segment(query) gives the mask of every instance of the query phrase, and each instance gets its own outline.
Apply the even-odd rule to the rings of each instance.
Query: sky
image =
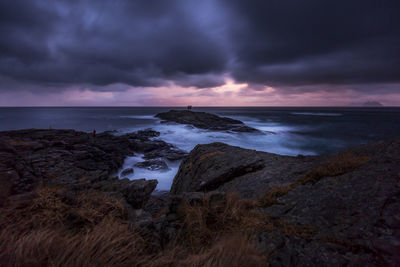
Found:
[[[400,106],[400,0],[340,0],[332,1],[310,0],[251,0],[140,0],[0,0],[0,106],[261,106],[353,106],[375,101],[387,106]]]

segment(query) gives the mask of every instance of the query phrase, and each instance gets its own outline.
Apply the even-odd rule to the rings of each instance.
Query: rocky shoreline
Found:
[[[81,190],[91,188],[124,196],[129,204],[136,208],[141,208],[147,200],[157,185],[157,180],[130,180],[126,178],[116,176],[117,172],[122,166],[126,157],[140,153],[144,154],[147,166],[153,167],[152,163],[159,165],[162,159],[179,160],[185,157],[187,153],[161,140],[155,139],[160,134],[152,130],[148,130],[117,136],[106,133],[99,134],[94,137],[87,133],[70,130],[28,130],[0,132],[0,173],[2,188],[0,199],[4,200],[6,196],[11,196],[32,191],[38,184],[56,184],[68,186],[76,190]]]
[[[335,156],[284,156],[216,143],[196,146],[189,154],[157,138],[159,133],[148,130],[117,136],[105,133],[93,137],[89,134],[70,130],[31,130],[0,132],[0,208],[22,200],[32,198],[36,188],[48,184],[66,187],[73,192],[83,192],[87,190],[96,190],[123,200],[130,214],[128,221],[162,248],[196,234],[190,232],[187,222],[187,214],[182,211],[182,207],[203,208],[207,202],[208,211],[215,209],[222,214],[230,204],[232,191],[241,199],[247,199],[246,212],[256,213],[264,226],[247,228],[244,232],[265,262],[273,266],[338,265],[397,266],[400,262],[400,142],[396,140],[383,141],[349,149]],[[157,184],[156,180],[137,180],[121,179],[115,175],[122,166],[125,158],[141,152],[147,161],[142,166],[160,166],[160,160],[183,160],[169,193],[151,195]],[[209,226],[218,225],[219,219],[213,216]],[[77,219],[75,215],[72,220],[72,226]]]

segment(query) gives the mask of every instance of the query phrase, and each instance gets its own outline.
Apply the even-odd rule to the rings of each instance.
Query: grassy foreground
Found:
[[[240,201],[234,197],[229,197],[222,214],[218,216],[214,212],[220,212],[222,207],[206,210],[206,205],[197,208],[185,206],[186,215],[182,217],[185,228],[186,234],[180,235],[180,240],[175,240],[168,246],[162,249],[157,243],[157,237],[144,235],[141,230],[129,222],[129,215],[124,202],[99,191],[71,192],[66,188],[55,186],[41,186],[33,194],[8,203],[3,209],[0,219],[0,262],[14,266],[169,266],[224,266],[228,265],[239,266],[244,264],[252,266],[262,265],[265,259],[257,253],[245,232],[254,225],[263,224],[257,214],[253,214],[247,203]],[[243,232],[237,231],[239,227],[244,227]],[[214,218],[213,222],[207,220]]]
[[[277,198],[285,194],[296,187],[309,182],[314,183],[323,178],[340,175],[353,170],[368,161],[368,158],[349,154],[342,154],[332,159],[325,164],[307,173],[303,178],[289,185],[271,189],[259,201],[240,199],[234,194],[228,194],[225,200],[212,205],[207,197],[195,205],[188,203],[183,204],[178,213],[179,223],[183,226],[175,238],[166,245],[161,242],[157,232],[149,234],[132,223],[132,212],[123,199],[118,199],[103,192],[93,190],[76,192],[64,187],[52,185],[42,185],[29,194],[8,199],[0,212],[0,265],[13,266],[231,266],[265,266],[269,256],[261,254],[255,246],[254,237],[256,233],[277,230],[288,236],[296,236],[305,239],[312,238],[314,230],[310,227],[294,225],[286,221],[270,218],[261,208],[277,203]]]

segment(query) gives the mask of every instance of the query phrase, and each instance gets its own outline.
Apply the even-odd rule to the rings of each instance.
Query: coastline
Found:
[[[209,245],[203,244],[203,248],[212,249],[215,244],[221,241],[220,234],[226,231],[247,236],[249,245],[256,250],[258,255],[272,264],[289,262],[301,264],[312,263],[331,264],[335,262],[358,264],[365,261],[380,264],[392,264],[398,262],[397,254],[393,254],[398,241],[397,216],[393,209],[400,205],[400,200],[396,197],[400,191],[400,142],[396,139],[377,142],[348,149],[335,156],[283,156],[216,143],[196,146],[181,164],[170,194],[163,193],[151,195],[158,181],[152,180],[130,180],[113,177],[116,171],[122,167],[125,157],[140,152],[154,157],[183,156],[173,146],[155,138],[158,134],[151,130],[116,136],[105,133],[92,138],[90,134],[68,130],[23,130],[17,131],[0,132],[2,208],[5,212],[15,210],[15,205],[27,205],[39,197],[44,188],[60,188],[70,193],[73,202],[83,192],[94,192],[122,202],[127,214],[122,220],[130,224],[153,243],[160,244],[151,257],[162,257],[166,252],[165,248],[177,243],[184,244],[189,237],[200,241],[207,235],[196,237],[187,223],[188,208],[208,213],[230,205],[250,201],[241,218],[249,218],[257,212],[256,221],[258,226],[239,230],[243,225],[241,220],[233,222],[235,227],[228,231],[225,224],[221,225],[217,236]],[[72,218],[68,215],[63,223],[72,229],[80,229],[86,225],[84,215],[78,212]],[[3,217],[2,225],[6,230],[19,224],[6,225]],[[360,249],[356,254],[354,247]],[[2,246],[9,245],[3,241]]]

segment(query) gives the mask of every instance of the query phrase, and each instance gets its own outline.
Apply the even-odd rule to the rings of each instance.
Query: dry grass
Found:
[[[116,221],[106,219],[88,231],[83,233],[74,233],[63,230],[47,228],[34,230],[17,236],[11,236],[3,231],[0,237],[2,244],[2,259],[7,261],[8,265],[13,266],[137,266],[147,261],[145,241],[128,226]],[[4,244],[5,238],[9,240]]]
[[[306,226],[294,224],[288,221],[272,219],[258,207],[277,203],[277,199],[299,185],[310,182],[315,182],[324,177],[341,175],[357,168],[366,162],[368,158],[345,154],[334,158],[325,164],[309,172],[296,182],[270,190],[260,201],[241,199],[236,194],[227,194],[226,199],[211,202],[207,197],[196,203],[186,203],[178,210],[181,226],[176,239],[161,250],[158,239],[151,239],[129,223],[129,215],[124,202],[99,191],[72,192],[66,188],[55,186],[41,186],[32,194],[7,203],[1,210],[0,219],[0,263],[12,266],[231,266],[266,266],[267,259],[259,254],[252,244],[251,237],[254,233],[277,230],[287,236],[294,236],[304,239],[313,238],[314,230]]]
[[[278,203],[277,198],[282,196],[286,194],[296,186],[295,183],[293,183],[288,185],[280,187],[276,187],[271,189],[259,199],[259,205],[263,207],[267,207]]]
[[[266,266],[267,258],[261,255],[253,245],[249,238],[253,234],[259,231],[272,230],[273,226],[266,214],[258,210],[256,201],[241,199],[235,194],[227,194],[226,201],[210,203],[210,199],[206,197],[201,203],[185,203],[178,212],[180,216],[182,224],[182,228],[176,240],[164,251],[152,260],[152,266],[262,266]]]
[[[122,202],[103,193],[92,191],[75,194],[62,187],[52,186],[43,186],[38,188],[35,194],[12,202],[5,206],[0,217],[0,261],[12,266],[95,266],[134,265],[146,259],[147,244],[127,221],[127,212]]]
[[[273,205],[278,203],[277,198],[287,194],[291,190],[300,185],[308,183],[315,183],[325,177],[330,177],[342,175],[355,170],[364,164],[369,161],[369,157],[365,156],[355,155],[351,153],[342,153],[330,159],[327,163],[316,168],[306,173],[303,177],[296,181],[287,185],[270,189],[264,196],[259,199],[259,206],[265,207]]]
[[[309,183],[307,182],[316,183],[321,179],[325,177],[339,176],[352,171],[356,169],[364,164],[369,161],[369,157],[365,156],[361,156],[350,153],[342,153],[329,160],[327,164],[320,166],[313,170],[309,172],[302,178],[298,181],[302,184]]]
[[[206,198],[201,206],[185,206],[183,210],[183,222],[185,233],[181,235],[164,250],[154,250],[154,240],[148,240],[128,222],[127,212],[122,202],[103,193],[94,191],[75,193],[69,191],[65,188],[54,186],[42,186],[33,194],[7,204],[1,212],[0,221],[0,262],[8,266],[244,266],[264,266],[265,258],[260,256],[249,240],[247,235],[267,225],[265,216],[256,210],[255,202],[240,199],[236,196],[230,194],[224,204],[211,206]]]
[[[272,227],[266,214],[258,210],[256,201],[241,199],[235,194],[227,194],[226,201],[211,205],[206,197],[201,205],[193,205],[185,204],[181,210],[183,224],[184,237],[187,245],[195,250],[196,248],[207,247],[221,237],[234,233],[250,234],[258,231]]]
[[[83,230],[88,227],[91,227],[99,223],[106,217],[123,220],[127,219],[128,215],[123,203],[119,200],[97,191],[87,191],[76,194],[67,190],[66,188],[57,186],[40,186],[33,196],[19,199],[9,203],[9,205],[2,210],[2,214],[0,222],[0,226],[7,227],[14,232],[22,232],[40,228],[51,227],[57,227],[72,228]]]
[[[206,248],[196,253],[188,253],[187,248],[180,246],[176,246],[161,255],[161,257],[153,258],[151,263],[147,266],[173,266],[196,267],[227,266],[231,267],[250,266],[248,267],[257,266],[267,266],[267,258],[259,254],[245,234],[233,234],[232,236],[220,238],[210,248]]]

